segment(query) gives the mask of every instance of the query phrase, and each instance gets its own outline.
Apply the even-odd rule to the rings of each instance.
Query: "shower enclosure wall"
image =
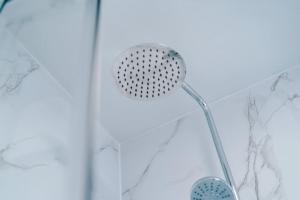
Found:
[[[299,160],[291,156],[300,151],[299,143],[300,119],[300,66],[275,75],[261,82],[254,86],[241,91],[229,97],[211,103],[212,111],[221,136],[225,151],[235,179],[240,199],[245,200],[262,199],[266,200],[289,199],[297,198],[297,190],[294,179],[300,176],[299,170],[300,164]],[[215,150],[202,111],[196,110],[160,126],[147,131],[138,136],[120,143],[122,200],[142,199],[146,200],[155,199],[189,199],[192,184],[201,177],[214,176],[225,178],[219,165]]]
[[[298,159],[291,159],[290,155],[300,151],[298,143],[300,127],[300,65],[274,75],[252,86],[220,100],[211,102],[211,106],[232,171],[240,198],[244,200],[263,199],[267,200],[284,199],[297,199],[297,187],[294,183],[294,178],[300,176],[299,170],[300,164]],[[189,199],[192,184],[201,177],[212,176],[224,177],[203,113],[195,107],[194,111],[161,125],[141,133],[137,136],[126,140],[117,141],[110,136],[109,131],[105,130],[102,141],[96,155],[99,163],[104,163],[98,172],[97,181],[101,186],[102,195],[97,196],[101,199],[117,200],[160,199]]]
[[[96,159],[106,160],[104,170],[98,171],[98,181],[104,188],[102,199],[117,200],[189,199],[192,186],[198,179],[208,176],[215,176],[224,178],[203,113],[183,91],[152,101],[138,102],[128,98],[120,93],[112,72],[116,57],[126,49],[135,45],[147,43],[157,43],[172,47],[183,57],[186,63],[187,74],[186,79],[208,102],[211,108],[237,188],[241,200],[265,200],[298,199],[296,177],[300,177],[299,171],[300,163],[294,152],[299,152],[300,110],[300,53],[300,23],[299,2],[278,0],[272,1],[231,1],[157,0],[149,1],[133,0],[117,1],[103,0],[100,36],[100,61],[98,66],[101,70],[101,107],[99,120],[110,136],[102,145]],[[114,194],[120,189],[119,196]]]
[[[139,43],[152,42],[165,44],[173,47],[184,56],[188,70],[187,79],[208,102],[211,107],[241,200],[290,200],[299,198],[296,179],[300,176],[300,163],[296,153],[300,151],[299,145],[300,119],[300,25],[299,3],[295,1],[269,0],[263,2],[257,0],[244,2],[232,0],[228,1],[163,0],[102,0],[100,27],[96,27],[99,2],[95,0],[12,0],[6,2],[0,12],[0,199],[11,200],[21,199],[26,200],[78,200],[142,200],[189,199],[193,183],[198,179],[208,176],[224,177],[202,112],[183,91],[156,101],[138,103],[122,96],[119,92],[113,79],[111,69],[115,58],[122,50]],[[95,69],[91,67],[96,29],[99,39]]]
[[[47,200],[54,200],[83,199],[86,194],[84,187],[86,180],[85,167],[86,163],[85,154],[85,142],[87,137],[86,124],[86,110],[89,80],[89,76],[91,69],[91,63],[98,2],[85,0],[28,0],[24,1],[18,0],[12,0],[3,5],[0,15],[0,199],[13,200],[19,199],[28,200],[40,199]]]

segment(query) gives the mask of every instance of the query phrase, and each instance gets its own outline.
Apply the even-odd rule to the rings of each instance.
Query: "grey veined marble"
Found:
[[[295,177],[300,177],[299,167],[300,161],[295,157],[300,150],[299,140],[300,120],[300,67],[296,67],[258,83],[254,86],[212,103],[212,109],[233,173],[241,199],[246,200],[281,200],[298,198],[297,187]],[[189,199],[192,184],[198,179],[207,176],[216,176],[223,177],[222,173],[210,135],[205,123],[205,118],[197,111],[179,119],[146,132],[143,136],[121,143],[122,194],[124,200],[177,199]]]
[[[39,65],[26,50],[3,25],[3,21],[0,21],[0,80],[0,93],[1,95],[13,93],[15,91],[21,86],[23,81],[32,73],[39,68]]]
[[[70,97],[45,69],[23,45],[23,44],[4,27],[3,22],[1,17],[0,22],[0,128],[0,199],[21,199],[25,200],[40,199],[51,199],[64,200],[68,198],[69,192],[69,153],[70,130],[71,116],[71,101]]]

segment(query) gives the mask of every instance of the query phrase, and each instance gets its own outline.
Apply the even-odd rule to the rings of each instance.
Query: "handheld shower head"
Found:
[[[206,177],[201,179],[200,179],[194,183],[191,193],[191,200],[235,200],[235,197],[230,187],[226,182],[219,178],[215,177]]]
[[[185,65],[183,60],[177,52],[165,46],[153,44],[144,44],[132,47],[123,52],[114,63],[113,72],[118,87],[124,95],[133,99],[142,100],[154,99],[169,94],[176,89],[179,88],[184,80],[186,73]]]
[[[233,177],[224,152],[221,141],[210,110],[207,104],[199,94],[190,86],[184,81],[186,73],[185,63],[182,57],[177,52],[170,48],[159,44],[144,44],[132,47],[123,52],[114,63],[113,68],[114,77],[118,87],[123,94],[128,97],[137,100],[148,100],[153,99],[167,95],[171,93],[181,86],[201,107],[203,109],[212,137],[227,183],[231,187],[234,200],[238,200],[238,196],[236,190]],[[213,199],[211,198],[201,199],[204,200]]]

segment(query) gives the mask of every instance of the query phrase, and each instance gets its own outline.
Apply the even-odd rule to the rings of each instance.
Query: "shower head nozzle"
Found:
[[[118,87],[124,95],[130,98],[138,100],[148,100],[157,98],[169,94],[180,86],[184,80],[186,73],[185,65],[183,59],[177,52],[170,48],[162,45],[154,44],[144,44],[132,47],[123,52],[117,59],[114,64],[113,69],[114,76]]]

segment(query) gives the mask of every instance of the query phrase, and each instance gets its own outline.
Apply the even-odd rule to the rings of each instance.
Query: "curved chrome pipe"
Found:
[[[183,90],[189,94],[200,106],[204,112],[207,121],[212,137],[214,143],[219,159],[226,180],[233,190],[236,200],[239,200],[238,194],[232,174],[222,145],[221,140],[219,135],[210,109],[207,104],[204,100],[190,85],[185,82],[183,82],[182,86]]]

